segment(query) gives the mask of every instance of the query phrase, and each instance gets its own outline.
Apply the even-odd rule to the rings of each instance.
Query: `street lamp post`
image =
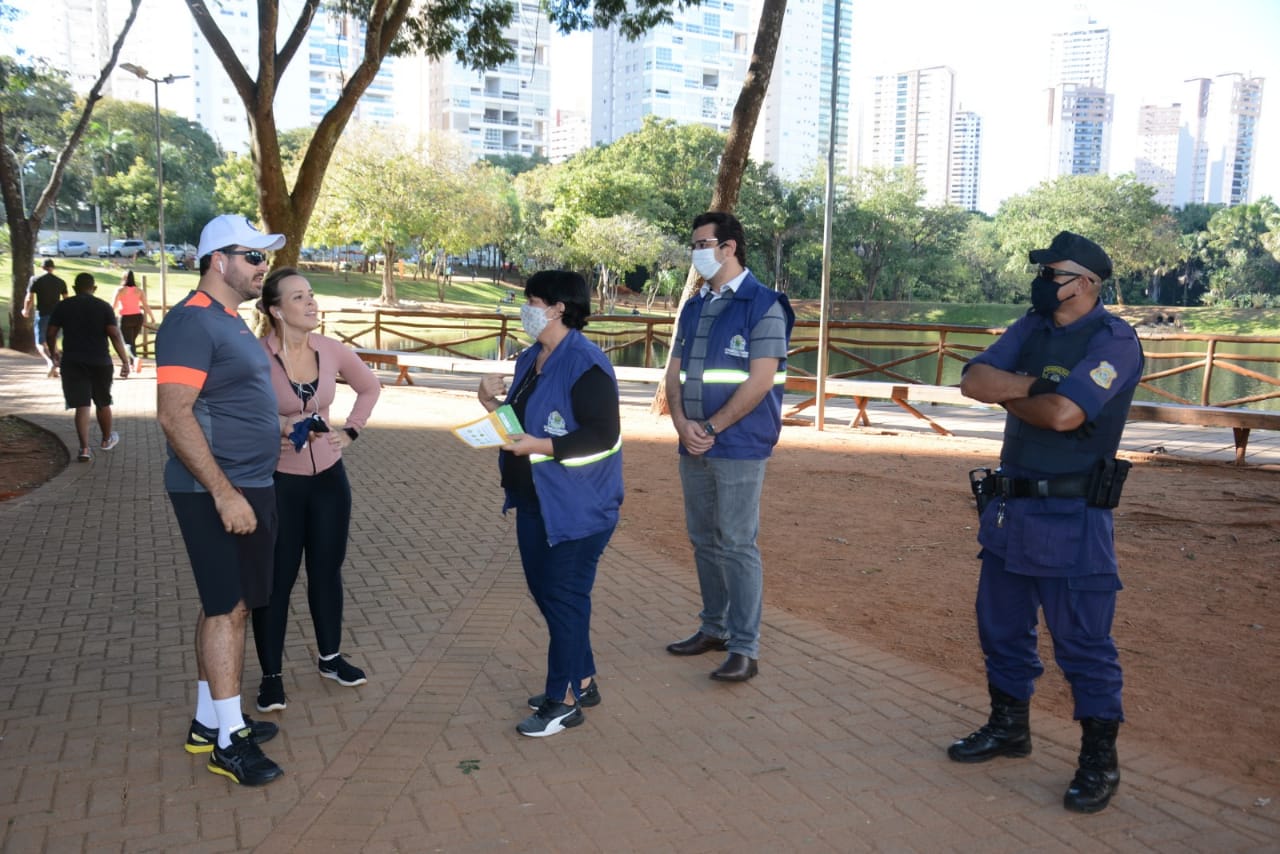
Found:
[[[162,315],[167,312],[166,244],[164,226],[163,178],[163,165],[161,147],[161,130],[159,96],[159,83],[171,84],[190,75],[176,75],[170,74],[162,78],[152,78],[144,67],[130,63],[121,63],[120,68],[153,83],[154,91],[154,109],[157,164],[156,163],[158,202],[158,227],[160,247],[160,266]]]

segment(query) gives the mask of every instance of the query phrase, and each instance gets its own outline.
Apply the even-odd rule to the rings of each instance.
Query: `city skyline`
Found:
[[[1048,72],[1051,35],[1069,26],[1078,8],[1068,5],[1046,8],[1016,0],[987,0],[962,4],[931,0],[868,0],[854,3],[851,134],[868,108],[873,76],[941,65],[955,69],[956,110],[976,113],[982,120],[983,134],[979,209],[993,215],[1004,198],[1025,192],[1045,178],[1043,140],[1044,81]],[[1214,4],[1176,0],[1154,7],[1140,0],[1113,0],[1087,8],[1095,20],[1112,31],[1108,91],[1115,94],[1114,132],[1108,169],[1112,175],[1135,171],[1140,108],[1175,103],[1184,80],[1236,72],[1266,80],[1277,93],[1263,98],[1251,199],[1280,198],[1280,87],[1280,4],[1272,0],[1222,0]],[[590,33],[551,37],[551,111],[583,109],[580,98],[590,91],[581,84],[590,74]],[[131,38],[121,54],[121,62],[139,62],[161,76],[191,63],[191,56],[170,56],[165,52],[181,46],[181,38],[158,43]],[[40,17],[35,0],[15,0],[17,9],[33,13],[13,23],[6,40],[29,47],[40,44]],[[144,0],[147,22],[158,26],[160,19],[190,29],[190,14],[179,4]],[[192,117],[192,107],[178,103],[185,88],[180,83],[161,92],[162,106]],[[860,147],[860,140],[849,139],[850,148]]]

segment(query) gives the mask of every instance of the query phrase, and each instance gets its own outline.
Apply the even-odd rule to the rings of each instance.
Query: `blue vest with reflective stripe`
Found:
[[[747,350],[753,328],[775,303],[780,303],[783,311],[788,342],[796,318],[786,296],[763,285],[749,272],[713,323],[707,335],[707,347],[701,380],[704,413],[709,417],[722,407],[749,375],[751,357]],[[734,459],[767,459],[780,436],[782,403],[787,364],[784,357],[779,363],[772,391],[744,418],[720,432],[707,456]],[[711,297],[697,296],[686,303],[679,322],[680,338],[685,342],[680,356],[682,368],[687,368],[703,307]],[[686,373],[682,369],[681,384],[685,383]],[[687,453],[681,445],[679,453]]]
[[[1114,458],[1118,448],[1136,386],[1111,398],[1085,430],[1062,432],[1034,426],[1009,414],[1006,418],[1001,461],[1047,475],[1086,474],[1098,460]],[[1051,335],[1048,329],[1038,330],[1027,339],[1019,356],[1017,370],[1033,377],[1048,376],[1044,369],[1052,367],[1063,373],[1068,372],[1086,355],[1091,339],[1097,334],[1110,334],[1110,324],[1124,322],[1109,313],[1067,334]]]
[[[613,528],[617,524],[624,491],[622,473],[621,439],[620,435],[613,448],[581,458],[560,460],[544,455],[530,455],[532,475],[550,545],[581,538]],[[577,330],[571,330],[548,358],[526,405],[523,427],[528,435],[543,438],[565,435],[579,429],[572,409],[571,390],[578,379],[593,366],[600,366],[616,384],[613,367],[602,351]],[[518,388],[528,371],[532,371],[543,346],[536,344],[518,357],[512,388]],[[512,505],[509,496],[503,511]]]

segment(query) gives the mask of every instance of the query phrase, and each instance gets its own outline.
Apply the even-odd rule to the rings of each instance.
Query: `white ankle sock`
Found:
[[[218,747],[224,749],[231,744],[230,734],[241,729],[245,726],[242,713],[240,695],[229,698],[211,701],[216,710],[219,730],[218,741]]]
[[[217,726],[217,717],[208,681],[198,681],[197,692],[197,706],[194,718],[203,726],[213,728]]]

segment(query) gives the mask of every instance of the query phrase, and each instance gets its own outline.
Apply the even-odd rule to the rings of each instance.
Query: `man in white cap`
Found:
[[[280,444],[280,430],[265,352],[235,309],[241,302],[259,297],[267,268],[267,252],[284,246],[284,235],[262,233],[243,216],[220,215],[203,227],[198,248],[200,278],[198,287],[166,314],[157,334],[157,414],[169,446],[164,479],[189,555],[201,601],[195,644],[199,678],[197,706],[185,747],[190,754],[209,753],[208,769],[244,785],[264,785],[284,773],[258,746],[278,733],[276,724],[253,721],[242,714],[240,691],[247,620],[253,608],[267,604],[271,587],[276,515],[273,480]]]

